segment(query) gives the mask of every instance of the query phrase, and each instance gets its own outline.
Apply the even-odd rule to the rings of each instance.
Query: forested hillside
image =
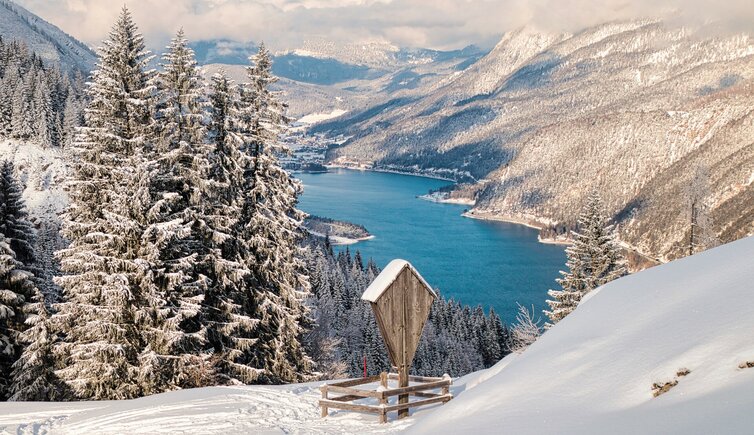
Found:
[[[349,250],[335,254],[331,246],[317,242],[311,242],[306,256],[312,288],[311,304],[317,324],[309,333],[306,340],[312,356],[318,363],[317,369],[327,379],[362,376],[365,366],[369,375],[391,370],[385,347],[370,306],[361,299],[361,295],[379,273],[378,267],[370,260],[366,264],[358,251],[352,256]],[[472,308],[441,297],[434,302],[413,362],[412,373],[425,376],[458,376],[489,367],[512,351],[511,332],[492,309],[487,315],[481,306]]]
[[[73,142],[74,130],[83,122],[83,95],[84,79],[80,71],[70,76],[61,72],[57,66],[47,64],[22,41],[14,40],[7,41],[0,37],[0,137],[35,142],[44,147],[62,146]]]
[[[153,59],[129,12],[124,8],[99,52],[99,63],[85,87],[79,74],[72,80],[40,59],[21,42],[0,40],[1,90],[12,97],[0,151],[6,159],[0,172],[0,264],[0,399],[18,401],[127,399],[178,389],[218,385],[283,383],[361,375],[365,358],[370,371],[388,369],[386,353],[368,306],[357,300],[379,270],[347,252],[335,255],[330,246],[306,241],[302,213],[295,208],[302,185],[281,168],[278,158],[290,152],[280,138],[286,129],[285,107],[274,87],[271,53],[262,46],[246,68],[244,82],[236,83],[223,74],[202,75],[183,31],[179,31],[159,59],[159,70],[150,69]],[[496,315],[440,299],[436,304],[414,367],[420,374],[459,374],[491,366],[509,351],[508,330]]]
[[[41,59],[50,64],[58,66],[62,70],[68,73],[80,72],[88,73],[95,63],[96,55],[89,47],[67,34],[55,26],[28,11],[11,0],[0,0],[0,36],[7,40],[17,40],[24,41]]]
[[[414,172],[441,173],[477,183],[475,213],[481,217],[506,217],[549,225],[560,224],[573,226],[579,208],[591,189],[600,190],[611,215],[617,219],[622,240],[653,256],[668,259],[683,255],[689,228],[680,212],[688,198],[683,194],[698,166],[709,171],[710,195],[706,198],[713,216],[715,234],[725,242],[753,232],[751,190],[754,162],[752,155],[752,109],[754,101],[754,43],[750,35],[711,38],[705,29],[674,28],[657,21],[609,23],[572,34],[552,34],[529,27],[505,35],[492,52],[457,76],[430,90],[418,99],[385,101],[381,106],[316,126],[317,131],[352,138],[329,152],[329,160],[336,163],[358,162]]]

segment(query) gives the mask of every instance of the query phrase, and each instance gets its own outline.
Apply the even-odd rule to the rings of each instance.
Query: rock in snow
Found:
[[[754,297],[754,236],[721,247],[623,278],[596,290],[570,315],[545,334],[523,354],[509,356],[490,369],[457,379],[452,390],[456,398],[446,405],[427,408],[405,420],[379,425],[374,416],[339,411],[322,420],[317,406],[319,383],[278,386],[216,387],[172,392],[129,401],[58,403],[0,403],[0,433],[176,433],[378,433],[407,431],[411,433],[575,433],[747,433],[754,425],[754,368],[741,368],[754,361]],[[678,382],[674,387],[655,398],[652,385]]]

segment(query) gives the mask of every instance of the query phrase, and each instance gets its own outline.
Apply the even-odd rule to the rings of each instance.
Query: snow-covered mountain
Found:
[[[472,45],[461,50],[444,51],[416,48],[400,48],[384,43],[349,43],[341,44],[324,40],[308,40],[299,48],[282,51],[274,55],[273,72],[280,77],[304,83],[328,86],[356,80],[369,81],[405,69],[419,65],[453,63],[461,69],[479,59],[486,52]],[[247,65],[249,57],[258,51],[258,45],[253,42],[241,42],[225,39],[197,41],[191,44],[196,53],[198,62],[203,65],[217,64],[226,65]]]
[[[89,72],[96,60],[96,55],[89,47],[75,39],[58,28],[14,3],[8,0],[0,0],[0,37],[9,40],[18,40],[23,41],[46,62],[52,65],[60,65],[61,69],[68,72],[76,70],[81,71],[85,74]]]
[[[686,230],[679,216],[683,191],[697,165],[709,167],[716,232],[724,242],[754,233],[754,141],[754,39],[749,35],[714,37],[705,29],[672,28],[654,20],[604,24],[575,34],[555,34],[528,27],[507,34],[489,54],[460,73],[451,75],[405,99],[387,98],[366,109],[315,127],[315,131],[353,138],[329,154],[330,160],[369,163],[414,171],[442,170],[464,180],[483,180],[478,184],[475,211],[479,216],[504,217],[550,224],[557,222],[571,224],[590,189],[600,189],[612,214],[618,217],[622,238],[646,253],[666,259],[680,256]]]
[[[319,383],[266,386],[213,387],[171,392],[133,400],[55,403],[0,403],[0,431],[15,433],[86,433],[90,434],[178,432],[189,431],[211,434],[248,433],[366,434],[404,432],[420,434],[437,433],[495,434],[500,433],[663,433],[748,433],[754,422],[750,411],[754,403],[754,343],[750,338],[754,325],[754,298],[750,297],[754,280],[754,236],[614,281],[592,292],[577,309],[521,354],[512,354],[491,368],[453,381],[454,400],[445,405],[421,409],[408,418],[380,425],[374,416],[344,411],[331,412],[327,418],[319,418]],[[667,391],[655,397],[655,384]]]

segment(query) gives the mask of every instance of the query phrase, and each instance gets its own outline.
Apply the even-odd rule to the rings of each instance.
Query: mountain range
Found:
[[[349,43],[337,44],[331,41],[309,40],[303,43],[301,48],[279,52],[274,55],[273,72],[280,77],[305,83],[320,85],[334,85],[355,80],[372,80],[403,69],[410,69],[415,66],[441,62],[455,62],[460,70],[482,57],[487,52],[472,45],[460,50],[444,51],[416,48],[401,48],[385,43],[371,43],[361,44]],[[249,57],[258,51],[258,44],[251,42],[242,42],[226,39],[201,40],[191,44],[201,65],[219,64],[226,65],[248,65]]]
[[[275,54],[279,84],[294,119],[313,114],[346,114],[312,126],[308,133],[335,139],[327,157],[331,164],[367,166],[443,176],[462,181],[449,196],[473,204],[470,216],[521,221],[540,226],[572,226],[585,198],[592,189],[600,191],[625,243],[654,258],[668,260],[684,255],[689,226],[683,215],[692,174],[701,166],[709,173],[709,199],[715,234],[725,243],[754,233],[754,37],[744,34],[723,37],[709,28],[677,28],[656,20],[605,23],[573,34],[550,32],[530,26],[507,33],[490,52],[472,46],[456,51],[399,48],[386,43],[342,44],[318,40],[307,41],[300,48]],[[23,40],[47,62],[59,64],[65,71],[89,70],[96,60],[92,50],[47,22],[6,0],[0,0],[0,37]],[[244,80],[244,67],[257,45],[224,40],[195,42],[196,55],[209,74],[222,68],[237,80]]]
[[[709,172],[710,198],[715,233],[724,243],[754,233],[754,41],[750,35],[713,36],[709,29],[673,28],[659,21],[632,21],[600,25],[574,34],[558,34],[527,27],[506,34],[490,53],[464,70],[403,97],[390,96],[370,107],[315,126],[313,132],[350,139],[329,151],[329,162],[348,165],[358,164],[412,172],[440,174],[470,183],[452,193],[476,204],[470,213],[476,217],[524,221],[541,226],[572,225],[589,191],[600,190],[619,229],[622,240],[648,255],[665,261],[684,255],[689,225],[683,216],[685,192],[695,168],[702,167]]]

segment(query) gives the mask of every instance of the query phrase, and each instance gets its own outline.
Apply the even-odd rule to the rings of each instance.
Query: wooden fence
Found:
[[[452,380],[447,374],[440,378],[432,377],[409,376],[409,382],[415,384],[404,387],[389,388],[389,380],[397,381],[399,377],[397,373],[382,373],[380,375],[327,384],[320,387],[322,397],[319,402],[322,417],[326,417],[330,408],[378,414],[381,423],[386,423],[388,412],[408,410],[410,408],[439,403],[445,403],[453,398],[449,391]],[[381,386],[375,390],[358,389],[354,387],[379,382]],[[349,403],[363,399],[376,399],[378,404],[374,405],[363,403]],[[396,403],[391,404],[389,399],[395,396],[400,396]],[[342,395],[335,397],[329,397],[329,393],[338,393]],[[409,396],[413,396],[419,400],[410,401]],[[440,389],[439,393],[430,391]]]

